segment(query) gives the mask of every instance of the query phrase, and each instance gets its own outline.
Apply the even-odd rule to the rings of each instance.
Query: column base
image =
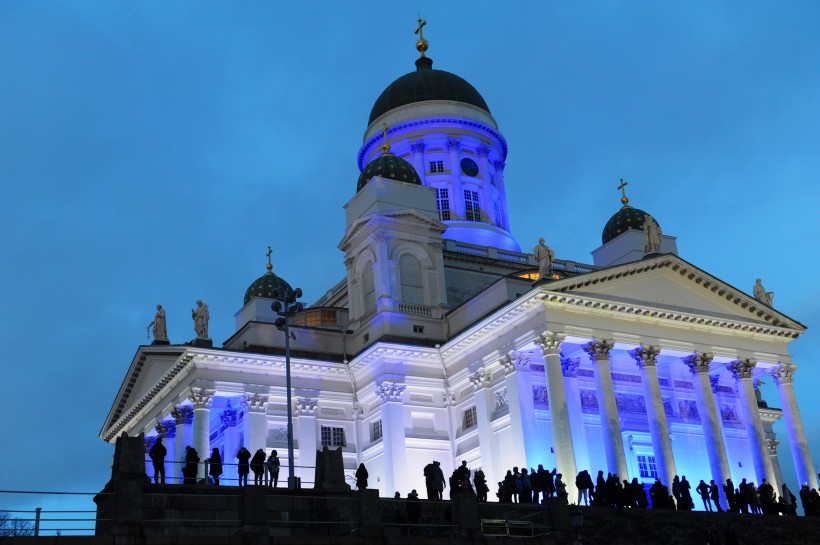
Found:
[[[213,348],[213,342],[211,338],[199,338],[199,337],[190,342],[191,346],[206,348]]]

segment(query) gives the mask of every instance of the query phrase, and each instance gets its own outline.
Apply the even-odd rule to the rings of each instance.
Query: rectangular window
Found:
[[[321,442],[322,446],[335,447],[345,447],[346,443],[345,439],[344,428],[339,427],[321,426]]]
[[[464,412],[463,425],[463,429],[466,430],[473,428],[477,425],[477,412],[476,407],[471,407]]]
[[[442,173],[444,172],[443,161],[438,160],[440,161],[430,161],[430,172],[433,173]]]
[[[437,209],[439,213],[439,219],[442,221],[451,219],[449,195],[449,190],[444,188],[436,188],[436,197]]]
[[[371,429],[371,443],[383,437],[382,422],[381,418],[378,421],[372,422],[370,427]]]
[[[470,190],[464,190],[465,210],[465,216],[468,221],[474,221],[478,222],[481,221],[481,208],[480,208],[478,192]]]
[[[657,478],[659,475],[656,463],[654,456],[642,455],[638,455],[637,459],[640,477],[643,478]]]

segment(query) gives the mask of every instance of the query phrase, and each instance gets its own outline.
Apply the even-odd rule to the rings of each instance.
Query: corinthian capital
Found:
[[[318,400],[314,398],[304,397],[298,397],[294,402],[295,408],[295,412],[297,416],[314,416],[318,404]]]
[[[193,403],[194,409],[209,409],[216,391],[204,388],[192,387],[190,390],[189,396]]]
[[[480,144],[476,149],[476,152],[479,157],[484,157],[488,156],[491,150],[491,148],[484,144]]]
[[[788,384],[792,383],[796,369],[796,365],[785,363],[780,363],[771,369],[770,373],[776,384]]]
[[[726,368],[730,371],[736,380],[746,379],[750,379],[753,370],[757,363],[754,359],[744,358],[735,360],[726,364]]]
[[[253,413],[265,412],[268,402],[269,396],[264,394],[254,393],[244,393],[243,405],[247,408],[247,412],[255,412]]]
[[[649,345],[651,346],[645,346],[642,344],[636,348],[628,352],[634,360],[639,368],[651,367],[655,367],[657,363],[657,357],[661,351],[660,347]]]
[[[456,138],[448,138],[447,143],[448,150],[452,150],[455,149],[456,151],[460,150],[461,146],[461,140]]]
[[[699,353],[695,353],[682,358],[683,363],[689,367],[690,372],[694,375],[700,373],[708,373],[709,366],[714,356],[712,353],[703,352]]]
[[[404,384],[386,381],[379,383],[375,389],[376,395],[384,402],[390,402],[401,401],[401,397],[406,387]]]
[[[770,456],[776,456],[778,447],[780,443],[780,441],[776,439],[766,439],[766,443],[768,451]]]
[[[614,341],[606,339],[593,339],[592,341],[582,346],[582,349],[589,354],[590,358],[594,361],[599,361],[608,360],[610,352],[614,346]]]
[[[425,145],[423,141],[414,141],[410,143],[410,148],[413,153],[423,153],[425,150]]]
[[[490,386],[491,379],[491,375],[485,368],[481,367],[468,377],[475,391],[477,391],[483,388]]]
[[[535,344],[541,349],[544,356],[558,354],[561,343],[563,342],[566,336],[566,334],[547,331],[535,340]]]

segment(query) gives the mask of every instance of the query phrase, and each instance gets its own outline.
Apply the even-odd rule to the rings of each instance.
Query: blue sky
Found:
[[[506,177],[512,234],[527,249],[544,235],[559,257],[589,263],[605,222],[619,207],[618,177],[627,179],[630,203],[653,214],[667,234],[677,236],[680,256],[748,293],[758,276],[775,295],[775,307],[810,327],[793,346],[797,392],[816,462],[820,457],[819,399],[812,386],[820,381],[820,288],[816,282],[820,156],[820,7],[814,2],[509,2],[500,10],[498,2],[332,3],[288,2],[2,2],[0,6],[0,236],[4,256],[0,263],[0,411],[10,419],[0,459],[0,490],[97,490],[107,481],[112,449],[96,437],[157,303],[166,306],[172,342],[184,342],[194,337],[189,312],[199,297],[211,306],[211,334],[218,343],[230,337],[246,287],[264,271],[266,245],[273,246],[275,271],[314,301],[345,275],[339,243],[344,227],[343,205],[353,196],[358,173],[356,158],[372,103],[390,82],[413,69],[415,19],[421,13],[435,66],[459,74],[481,91],[509,144]],[[0,495],[0,508],[66,505],[62,499]],[[780,462],[793,475],[785,431]],[[771,383],[763,390],[772,405],[780,405]]]

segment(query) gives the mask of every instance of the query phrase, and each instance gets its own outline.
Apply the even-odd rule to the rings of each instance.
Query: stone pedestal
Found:
[[[213,348],[213,342],[211,338],[200,338],[198,337],[192,341],[191,340],[191,345],[195,347],[204,348]]]

